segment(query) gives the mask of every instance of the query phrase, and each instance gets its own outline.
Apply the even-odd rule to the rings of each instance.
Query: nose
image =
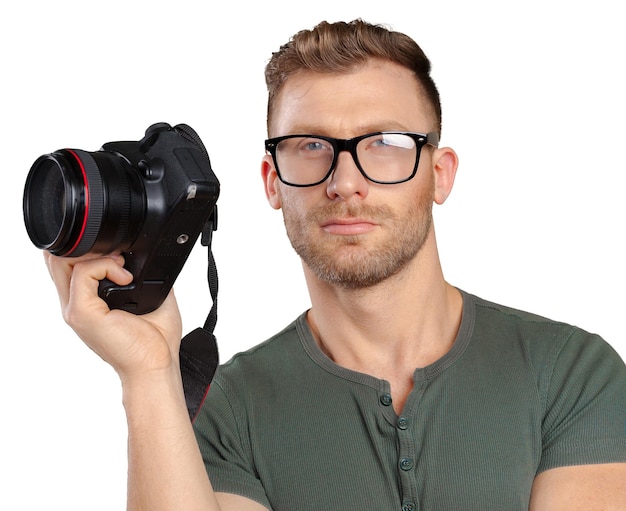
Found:
[[[360,171],[349,151],[345,150],[338,154],[336,165],[327,183],[327,195],[332,199],[341,198],[346,200],[355,195],[365,198],[368,194],[369,186],[368,181]]]

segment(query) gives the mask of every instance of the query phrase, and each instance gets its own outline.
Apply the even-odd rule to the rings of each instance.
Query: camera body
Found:
[[[77,257],[88,253],[99,254],[121,252],[125,259],[125,266],[133,275],[133,281],[128,286],[120,286],[106,279],[100,282],[99,294],[111,308],[126,310],[138,314],[150,312],[159,307],[169,292],[201,233],[209,237],[216,228],[219,182],[212,170],[207,152],[197,134],[189,126],[160,123],[149,127],[140,141],[106,142],[98,152],[88,152],[76,149],[64,149],[39,157],[32,166],[26,181],[23,204],[25,224],[32,242],[38,247],[59,256]]]

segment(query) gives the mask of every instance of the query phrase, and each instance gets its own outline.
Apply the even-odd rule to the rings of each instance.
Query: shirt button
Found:
[[[390,394],[382,394],[380,397],[380,401],[382,405],[386,406],[390,406],[392,403],[392,398]]]
[[[397,422],[397,427],[402,430],[406,430],[408,427],[408,419],[404,417],[400,417]]]
[[[413,468],[414,464],[413,460],[409,458],[404,458],[400,460],[400,466],[401,470],[405,471],[409,471]]]
[[[408,503],[404,503],[402,507],[402,511],[414,511],[415,509],[415,504],[411,502],[406,502]]]

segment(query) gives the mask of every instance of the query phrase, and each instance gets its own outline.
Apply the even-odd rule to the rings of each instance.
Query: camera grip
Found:
[[[171,285],[167,286],[165,281],[144,281],[139,284],[134,281],[130,284],[125,286],[121,286],[114,283],[108,279],[103,279],[99,284],[98,293],[101,298],[106,302],[110,309],[121,309],[136,314],[144,314],[152,311],[156,309],[162,304],[170,290]]]

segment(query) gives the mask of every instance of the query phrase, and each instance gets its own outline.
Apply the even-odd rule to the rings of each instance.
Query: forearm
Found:
[[[123,397],[128,423],[128,511],[216,511],[220,509],[205,470],[188,415],[181,378],[178,358],[182,328],[180,314],[172,291],[158,310],[142,315],[136,315],[117,309],[110,309],[98,294],[99,282],[106,278],[119,285],[129,285],[133,276],[123,268],[124,260],[119,254],[104,257],[62,258],[44,252],[45,259],[58,291],[64,319],[93,351],[113,367],[120,377],[123,389]]]
[[[128,421],[129,454],[128,459],[128,511],[148,510],[153,511],[177,511],[183,509],[187,511],[210,511],[219,509],[198,448],[188,414],[178,371],[173,367],[130,382],[123,382],[124,404]]]

